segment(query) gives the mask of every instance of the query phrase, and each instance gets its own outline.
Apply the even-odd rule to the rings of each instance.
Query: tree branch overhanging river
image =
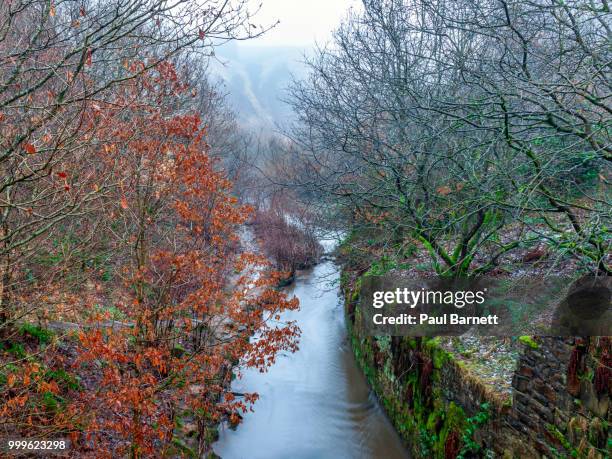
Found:
[[[342,304],[338,292],[339,271],[332,261],[325,261],[311,270],[300,272],[294,284],[287,288],[287,292],[298,297],[300,301],[300,310],[284,313],[283,319],[296,321],[302,332],[299,349],[296,353],[281,357],[266,375],[254,370],[246,370],[241,379],[235,381],[232,387],[235,392],[257,392],[260,398],[254,406],[254,411],[245,415],[243,421],[236,430],[221,426],[219,441],[214,445],[214,451],[224,459],[289,458],[407,458],[408,454],[370,389],[354,358],[347,335]]]

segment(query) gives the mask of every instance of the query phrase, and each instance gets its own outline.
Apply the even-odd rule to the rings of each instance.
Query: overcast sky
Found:
[[[359,5],[359,0],[250,0],[253,10],[257,8],[259,4],[263,3],[260,12],[256,17],[256,24],[268,25],[280,20],[280,24],[260,38],[243,42],[248,45],[283,46],[311,47],[315,42],[323,43],[330,38],[330,32],[337,27],[349,8]]]

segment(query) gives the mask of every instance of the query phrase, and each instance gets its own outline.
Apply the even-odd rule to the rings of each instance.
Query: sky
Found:
[[[261,4],[261,8],[254,21],[256,24],[267,25],[274,24],[277,20],[281,21],[276,27],[257,39],[244,42],[245,45],[264,46],[284,46],[311,47],[316,42],[323,43],[331,38],[331,32],[337,27],[349,8],[358,6],[360,2],[356,0],[249,0],[250,6],[253,11]]]

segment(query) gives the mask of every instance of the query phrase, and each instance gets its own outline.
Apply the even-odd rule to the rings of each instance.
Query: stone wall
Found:
[[[504,395],[475,376],[461,361],[442,347],[437,338],[381,337],[366,336],[359,307],[359,280],[350,282],[343,276],[343,289],[346,300],[347,325],[356,359],[403,440],[415,457],[449,458],[462,457],[501,457],[505,458],[580,457],[598,458],[609,457],[610,387],[610,340],[605,338],[581,339],[544,338],[522,339],[525,349],[518,361],[510,395]]]
[[[533,345],[528,347],[519,359],[513,381],[513,411],[508,423],[525,435],[526,439],[542,454],[549,454],[551,450],[574,457],[604,457],[605,451],[610,452],[609,436],[611,375],[610,368],[611,341],[609,337],[573,338],[546,337],[533,339]]]

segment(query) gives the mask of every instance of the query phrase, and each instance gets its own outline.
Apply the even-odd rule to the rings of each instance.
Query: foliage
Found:
[[[603,71],[610,55],[609,10],[579,1],[540,2],[520,1],[376,0],[365,2],[363,9],[348,16],[334,34],[333,45],[319,50],[308,62],[309,78],[293,83],[290,99],[299,119],[290,136],[300,145],[293,150],[302,165],[293,179],[316,197],[322,197],[334,220],[342,219],[350,229],[382,241],[387,253],[395,247],[417,242],[421,251],[429,254],[436,274],[447,276],[475,275],[495,271],[502,262],[509,264],[522,251],[524,263],[541,258],[527,252],[531,247],[545,247],[558,269],[570,264],[589,271],[610,274],[610,128],[610,85]]]
[[[39,344],[48,344],[51,340],[54,334],[48,330],[44,329],[40,327],[29,324],[25,324],[21,326],[20,331],[22,334],[30,336],[38,340]]]
[[[469,454],[473,454],[477,453],[481,450],[481,446],[472,438],[477,429],[481,428],[489,419],[489,407],[488,403],[482,403],[480,411],[473,416],[466,419],[466,425],[462,437],[463,446],[457,457],[461,459],[465,458]]]
[[[309,227],[289,220],[290,216],[280,208],[258,209],[253,220],[254,233],[261,242],[262,249],[275,263],[277,269],[288,273],[291,278],[297,269],[308,269],[318,262],[322,249],[315,235]]]
[[[199,458],[210,449],[210,428],[226,417],[235,421],[258,397],[253,393],[237,398],[227,389],[235,371],[244,365],[264,371],[274,363],[277,352],[296,350],[298,330],[295,324],[278,322],[281,311],[297,308],[297,301],[274,289],[280,276],[265,258],[241,249],[238,231],[252,216],[252,207],[239,203],[219,155],[229,125],[220,126],[219,98],[204,84],[205,74],[185,76],[189,69],[206,67],[205,58],[219,41],[254,37],[266,28],[254,30],[246,2],[128,0],[119,2],[20,0],[0,4],[0,370],[1,422],[4,436],[39,438],[71,437],[74,455],[109,457],[156,457],[192,449]],[[185,411],[197,426],[195,438],[184,449],[174,422]]]

